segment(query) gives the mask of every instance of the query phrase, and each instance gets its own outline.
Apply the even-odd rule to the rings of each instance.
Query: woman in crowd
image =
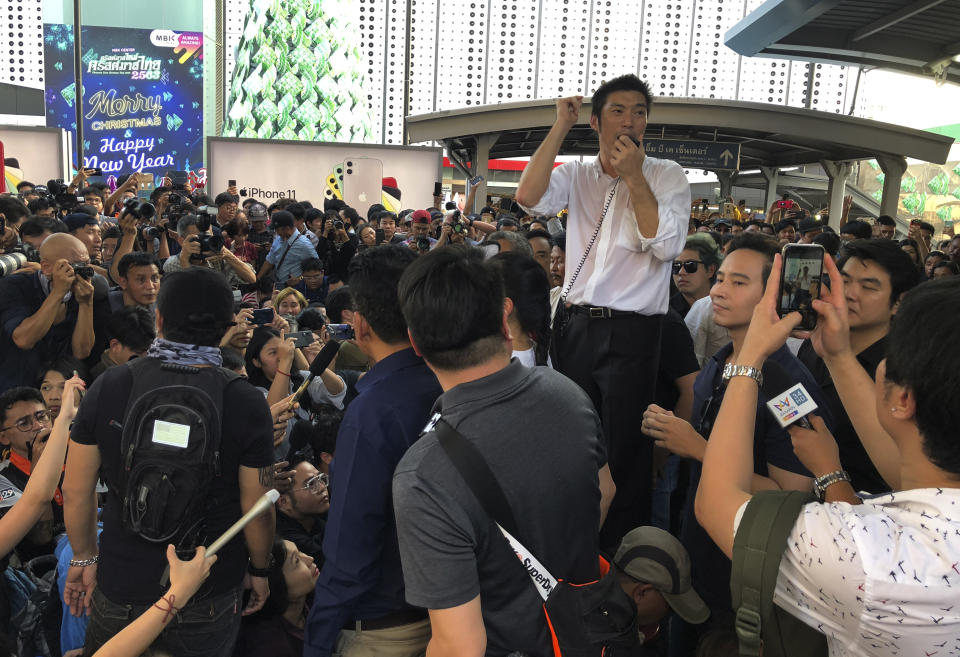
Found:
[[[295,392],[309,375],[309,362],[301,351],[295,348],[293,339],[284,339],[284,334],[274,328],[258,327],[254,332],[245,354],[245,363],[249,381],[264,393],[270,406],[280,402]],[[281,460],[288,452],[289,433],[296,418],[309,420],[310,403],[329,403],[342,409],[346,390],[343,379],[328,368],[312,381],[299,401],[301,406],[290,421],[282,440],[275,442],[275,456]]]
[[[377,237],[375,228],[371,224],[366,224],[359,229],[358,234],[361,248],[369,248],[377,245]]]
[[[293,288],[287,287],[280,291],[273,300],[273,307],[277,315],[284,317],[295,317],[308,306],[307,300],[300,292]]]
[[[550,287],[545,270],[529,256],[515,252],[505,252],[495,255],[491,262],[501,275],[510,309],[508,323],[513,341],[513,357],[517,357],[524,366],[531,367],[538,365],[550,365],[548,353],[550,338]]]
[[[234,657],[300,657],[303,653],[304,628],[307,612],[307,596],[312,593],[319,575],[319,570],[310,556],[299,551],[292,542],[276,537],[272,552],[272,564],[268,577],[270,595],[262,610],[244,619],[234,653]]]
[[[920,259],[918,246],[916,240],[909,238],[900,240],[900,249],[908,254],[913,262],[915,267],[919,270],[921,270],[923,264]]]
[[[229,238],[227,245],[230,251],[242,261],[248,264],[254,265],[257,261],[257,249],[255,245],[247,241],[249,230],[248,226],[244,223],[239,222],[235,219],[224,226],[224,231]]]
[[[60,412],[63,402],[65,387],[65,383],[76,374],[84,381],[87,381],[88,373],[86,366],[79,360],[70,356],[64,356],[42,367],[37,386],[40,391],[52,419],[56,419]]]

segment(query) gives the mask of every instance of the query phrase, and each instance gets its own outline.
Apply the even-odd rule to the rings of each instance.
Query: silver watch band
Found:
[[[825,499],[826,489],[830,486],[841,481],[851,482],[849,474],[843,470],[835,471],[814,479],[813,486],[813,491],[821,502]]]
[[[727,363],[724,367],[722,377],[726,381],[737,376],[744,376],[754,379],[761,388],[763,384],[763,376],[761,370],[750,366],[731,364]]]

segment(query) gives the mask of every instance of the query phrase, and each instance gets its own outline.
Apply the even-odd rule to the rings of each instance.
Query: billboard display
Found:
[[[87,26],[82,28],[84,167],[100,167],[106,177],[141,171],[161,176],[168,171],[189,171],[194,183],[205,182],[203,155],[203,35],[196,32]],[[44,28],[45,62],[45,102],[48,127],[61,127],[75,134],[77,93],[74,82],[72,25],[46,24]]]

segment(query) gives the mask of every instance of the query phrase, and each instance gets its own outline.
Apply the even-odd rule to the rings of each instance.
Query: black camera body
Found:
[[[212,235],[203,233],[189,239],[199,242],[200,249],[200,253],[189,257],[193,262],[199,262],[212,255],[220,253],[224,245],[223,237],[219,235]]]
[[[333,221],[333,225],[334,229],[339,230],[344,229],[344,222],[338,219]]]
[[[124,202],[124,208],[123,213],[127,215],[132,216],[137,219],[148,220],[154,217],[156,212],[155,206],[149,202],[141,201],[137,198],[131,198]]]
[[[154,226],[151,226],[144,229],[143,234],[144,238],[150,240],[160,239],[163,236],[164,232],[162,229]]]
[[[76,263],[71,265],[77,277],[82,278],[88,281],[92,280],[95,274],[94,269],[88,264]]]
[[[431,244],[429,239],[425,237],[420,237],[422,238],[418,238],[416,243],[418,250],[422,252],[426,252],[430,250]]]

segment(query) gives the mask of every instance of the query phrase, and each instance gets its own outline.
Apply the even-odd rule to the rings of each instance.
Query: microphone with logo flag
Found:
[[[325,369],[329,366],[338,352],[340,346],[339,342],[331,339],[327,343],[317,355],[314,359],[310,366],[309,374],[295,393],[288,406],[288,409],[292,409],[315,377],[320,376]]]
[[[762,391],[769,401],[765,402],[768,408],[782,428],[786,429],[795,423],[809,429],[813,428],[806,416],[818,408],[812,397],[800,382],[793,380],[779,364],[769,359],[764,363],[762,370],[763,378]]]

